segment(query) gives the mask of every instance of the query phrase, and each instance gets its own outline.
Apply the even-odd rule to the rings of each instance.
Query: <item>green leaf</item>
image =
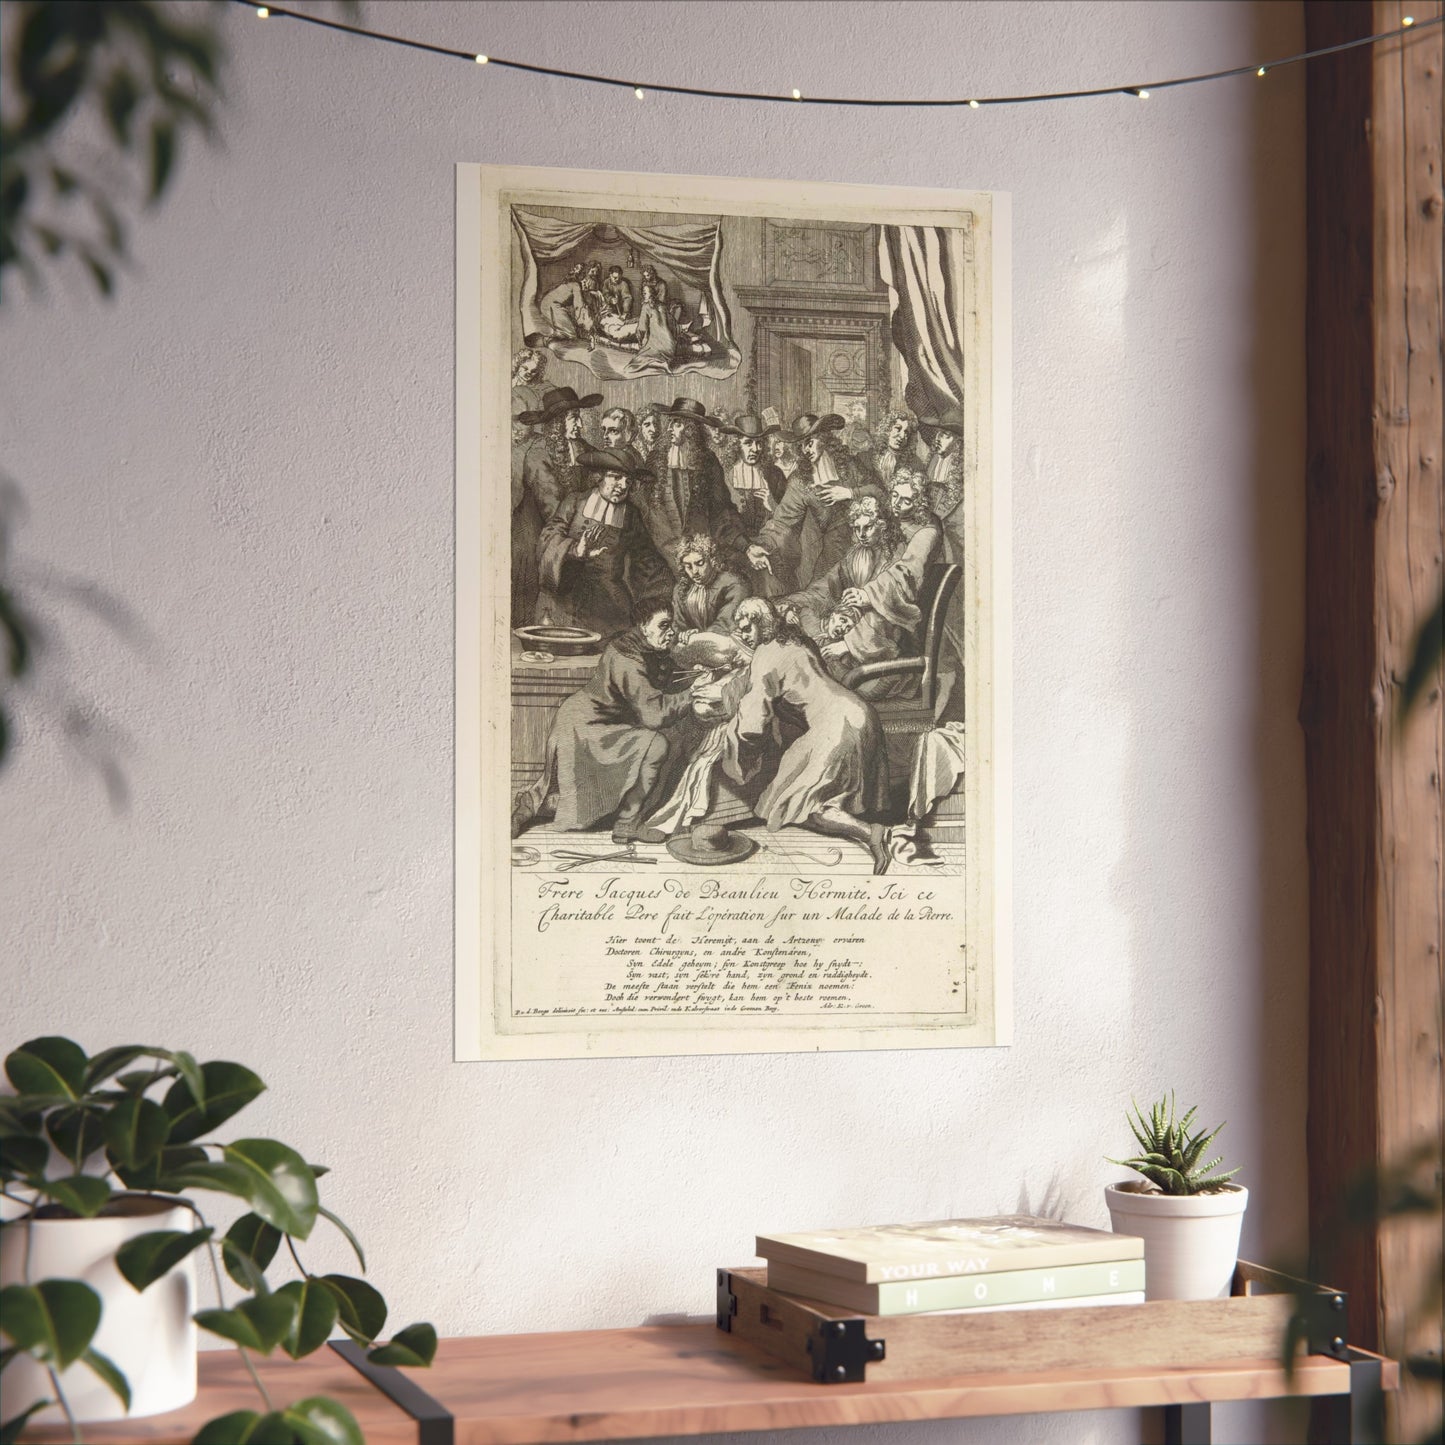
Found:
[[[194,1316],[196,1323],[203,1328],[259,1353],[268,1354],[285,1338],[292,1328],[298,1307],[295,1297],[279,1294],[257,1295],[245,1300],[232,1309],[213,1309],[197,1312]]]
[[[255,1213],[247,1213],[237,1220],[227,1232],[222,1242],[222,1259],[227,1273],[236,1284],[253,1291],[264,1288],[264,1280],[259,1277],[275,1257],[282,1233]]]
[[[187,1143],[199,1138],[238,1112],[255,1099],[266,1087],[257,1075],[242,1065],[226,1061],[212,1061],[200,1066],[203,1098],[198,1104],[195,1092],[183,1074],[166,1094],[162,1105],[172,1120],[170,1138],[172,1143]]]
[[[87,251],[82,258],[97,288],[103,296],[110,297],[114,291],[114,284],[111,272],[97,257]]]
[[[4,1322],[4,1331],[16,1345],[59,1370],[65,1369],[85,1352],[99,1325],[102,1307],[100,1297],[94,1289],[78,1280],[47,1279],[36,1285],[13,1285],[0,1289],[0,1316]]]
[[[126,1377],[110,1358],[98,1351],[88,1348],[80,1357],[82,1362],[98,1376],[119,1399],[128,1413],[131,1405],[131,1391]]]
[[[83,1217],[93,1217],[109,1202],[113,1191],[104,1179],[90,1175],[76,1174],[65,1178],[53,1180],[29,1180],[31,1186],[57,1203]]]
[[[5,1074],[20,1094],[62,1094],[74,1102],[83,1093],[86,1062],[86,1055],[79,1045],[64,1037],[46,1036],[29,1041],[8,1055],[5,1062]]]
[[[3,1422],[0,1426],[0,1445],[13,1445],[19,1441],[26,1423],[33,1414],[55,1402],[48,1397],[37,1401],[31,1405],[21,1414]]]
[[[41,1174],[45,1168],[50,1156],[49,1145],[42,1139],[22,1136],[0,1137],[0,1180],[24,1179]]]
[[[328,1274],[320,1280],[337,1298],[340,1322],[344,1330],[359,1343],[370,1346],[386,1324],[387,1304],[381,1294],[366,1281],[338,1274]]]
[[[437,1347],[437,1336],[434,1327],[428,1323],[416,1323],[400,1331],[385,1345],[368,1351],[367,1359],[373,1363],[396,1366],[427,1367],[432,1363]]]
[[[175,1193],[182,1192],[183,1186],[172,1183],[172,1176],[181,1169],[199,1163],[205,1163],[208,1157],[202,1148],[185,1145],[163,1148],[159,1156],[139,1166],[132,1167],[108,1154],[109,1161],[129,1189]]]
[[[129,1091],[143,1080],[147,1086],[177,1072],[191,1083],[193,1091],[199,1086],[204,1102],[204,1086],[199,1068],[191,1055],[183,1051],[171,1051],[151,1046],[117,1046],[103,1051],[91,1060],[86,1075],[87,1088],[92,1089],[139,1058],[149,1057],[167,1066],[159,1070],[140,1071],[120,1081]]]
[[[191,1445],[297,1445],[297,1436],[279,1413],[273,1412],[263,1416],[254,1411],[241,1410],[210,1420],[192,1439]]]
[[[167,1140],[171,1121],[159,1104],[141,1096],[127,1096],[110,1111],[105,1121],[105,1138],[110,1157],[130,1168],[136,1168],[157,1157]]]
[[[326,1341],[338,1317],[339,1307],[335,1296],[314,1276],[303,1280],[291,1281],[275,1293],[290,1297],[296,1301],[297,1313],[293,1326],[282,1343],[287,1354],[296,1359],[315,1351]]]
[[[152,1231],[128,1240],[116,1250],[115,1259],[118,1270],[137,1292],[143,1291],[166,1274],[195,1249],[207,1242],[213,1235],[213,1228],[205,1227],[190,1233],[172,1230]]]
[[[79,1169],[88,1157],[102,1146],[105,1120],[103,1111],[81,1104],[59,1108],[48,1115],[45,1122],[46,1132],[60,1153]]]
[[[301,1156],[284,1144],[271,1139],[242,1139],[223,1147],[225,1163],[246,1172],[250,1185],[250,1202],[255,1212],[285,1233],[304,1241],[315,1225],[319,1203],[315,1178]]]
[[[345,1407],[335,1400],[320,1396],[300,1400],[283,1411],[283,1417],[303,1445],[365,1445],[365,1439],[356,1420]]]
[[[318,1213],[334,1225],[348,1241],[356,1255],[361,1269],[365,1272],[366,1266],[364,1253],[356,1237],[349,1227],[336,1215],[323,1206],[318,1206]],[[315,1174],[316,1166],[310,1166]]]

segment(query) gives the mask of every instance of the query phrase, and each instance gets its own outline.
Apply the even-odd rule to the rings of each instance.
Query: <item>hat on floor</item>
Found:
[[[758,845],[754,839],[740,834],[732,834],[726,826],[714,823],[699,823],[692,826],[688,835],[669,838],[666,843],[667,850],[678,860],[694,865],[715,866],[740,861],[753,853]]]

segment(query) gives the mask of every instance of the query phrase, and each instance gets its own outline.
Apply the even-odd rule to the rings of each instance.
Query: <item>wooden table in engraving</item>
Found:
[[[523,660],[521,643],[513,636],[511,644],[511,673],[512,782],[514,790],[531,785],[541,771],[547,734],[556,710],[565,699],[586,685],[595,671],[600,653],[555,658],[550,664]]]
[[[838,1385],[817,1384],[772,1356],[709,1324],[684,1325],[443,1340],[434,1367],[404,1374],[455,1416],[450,1432],[435,1437],[464,1445],[521,1445],[525,1442],[583,1441],[1151,1406],[1347,1393],[1351,1366],[1316,1356],[1303,1360],[1291,1391],[1275,1361],[1255,1358],[1205,1365],[1002,1371]],[[320,1392],[338,1394],[361,1420],[370,1445],[421,1442],[419,1429],[379,1395],[366,1399],[370,1386],[339,1360],[318,1355],[300,1363],[262,1362],[277,1404]],[[87,1427],[87,1439],[106,1445],[182,1445],[201,1421],[231,1409],[256,1407],[243,1385],[234,1355],[202,1356],[202,1397],[183,1411],[121,1425]],[[27,1433],[26,1440],[61,1441],[64,1430]],[[1393,1389],[1399,1372],[1385,1361],[1384,1383]]]

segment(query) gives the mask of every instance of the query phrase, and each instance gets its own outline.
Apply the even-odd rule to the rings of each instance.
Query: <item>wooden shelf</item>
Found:
[[[1288,1395],[1349,1395],[1351,1365],[1322,1357],[1306,1357],[1289,1387],[1275,1360],[1247,1359],[1198,1367],[1055,1370],[1032,1373],[961,1373],[935,1378],[832,1385],[816,1384],[776,1359],[707,1323],[626,1329],[450,1339],[441,1343],[434,1367],[404,1374],[456,1417],[450,1433],[420,1426],[329,1351],[301,1362],[263,1361],[260,1368],[278,1406],[315,1393],[333,1394],[357,1415],[370,1445],[429,1445],[450,1439],[457,1445],[523,1445],[527,1442],[581,1441],[1149,1406],[1206,1407],[1209,1402],[1272,1398]],[[86,1427],[86,1439],[100,1445],[182,1445],[203,1421],[235,1408],[256,1408],[255,1394],[233,1352],[202,1355],[202,1395],[187,1409],[144,1420]],[[63,1428],[28,1431],[25,1440],[59,1442],[68,1438]],[[1398,1385],[1398,1368],[1381,1360],[1382,1383],[1389,1390]]]

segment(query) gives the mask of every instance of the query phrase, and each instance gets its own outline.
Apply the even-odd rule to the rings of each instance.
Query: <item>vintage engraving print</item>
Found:
[[[465,166],[458,167],[456,1053],[466,1059],[988,1045],[1009,1042],[1007,709],[1008,198],[986,193]]]

